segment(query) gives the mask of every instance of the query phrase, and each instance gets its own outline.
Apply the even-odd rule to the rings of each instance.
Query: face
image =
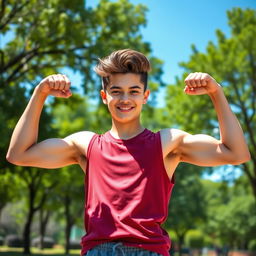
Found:
[[[131,122],[131,121],[139,119],[143,104],[146,104],[150,91],[148,90],[144,91],[144,84],[141,83],[140,79],[140,75],[131,73],[126,73],[124,74],[115,74],[110,76],[110,82],[107,87],[106,92],[103,90],[101,90],[101,96],[104,103],[108,105],[108,108],[111,114],[112,118],[116,121],[123,123]]]

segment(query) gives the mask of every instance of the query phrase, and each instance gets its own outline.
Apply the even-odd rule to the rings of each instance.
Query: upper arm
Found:
[[[85,159],[85,153],[87,146],[88,148],[90,138],[94,135],[90,132],[79,132],[66,137],[62,139],[56,138],[48,139],[33,145],[23,153],[19,156],[14,157],[15,161],[10,161],[17,165],[28,166],[32,166],[46,168],[58,168],[73,164],[77,164],[80,162],[79,158],[84,157]]]
[[[180,162],[186,162],[197,165],[202,166],[214,166],[228,164],[238,164],[232,153],[221,141],[214,138],[210,136],[202,134],[192,135],[186,132],[176,129],[165,129],[161,131],[162,143],[164,139],[163,145],[165,145],[163,149],[164,156],[167,156],[169,154],[174,154],[178,156]]]
[[[185,132],[181,137],[179,145],[180,156],[180,161],[195,164],[201,166],[215,166],[229,164],[236,164],[236,160],[233,155],[231,151],[219,140],[207,135],[202,134],[192,135]]]

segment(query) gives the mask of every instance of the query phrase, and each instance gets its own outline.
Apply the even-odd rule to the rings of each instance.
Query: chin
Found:
[[[139,117],[135,117],[125,118],[113,118],[112,116],[112,119],[119,123],[125,124],[126,122],[127,124],[135,121],[138,119],[139,119]]]

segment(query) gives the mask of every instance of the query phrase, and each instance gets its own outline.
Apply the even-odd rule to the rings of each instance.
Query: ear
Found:
[[[146,104],[149,96],[150,95],[150,91],[148,88],[144,93],[143,105],[144,104]]]
[[[100,93],[102,100],[104,104],[107,104],[107,96],[105,91],[103,90],[101,90]]]

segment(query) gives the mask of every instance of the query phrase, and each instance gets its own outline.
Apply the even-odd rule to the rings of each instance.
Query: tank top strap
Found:
[[[100,136],[99,134],[94,134],[90,141],[88,146],[86,158],[89,159],[90,159],[91,150],[94,143],[96,139],[96,138]]]

